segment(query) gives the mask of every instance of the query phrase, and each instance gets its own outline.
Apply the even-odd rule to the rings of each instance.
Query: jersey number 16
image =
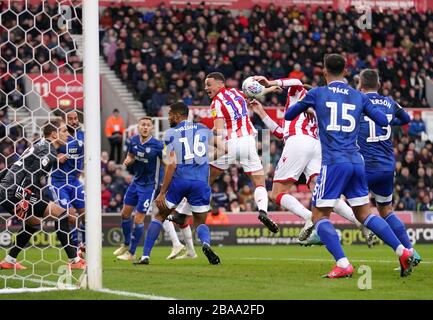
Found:
[[[179,142],[181,142],[184,146],[185,151],[184,160],[188,160],[193,159],[195,155],[199,157],[203,157],[206,153],[206,147],[204,143],[200,141],[200,134],[199,136],[198,134],[194,136],[194,139],[193,152],[191,152],[191,148],[189,143],[188,138],[184,137],[183,138],[179,138]]]

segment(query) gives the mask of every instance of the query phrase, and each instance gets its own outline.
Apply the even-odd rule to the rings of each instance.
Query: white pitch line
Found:
[[[331,262],[336,261],[332,259],[328,259],[306,258],[266,258],[252,257],[250,258],[239,258],[239,260],[254,260],[273,261],[271,260],[278,261],[303,261],[322,262]],[[357,262],[361,262],[382,263],[391,263],[395,264],[396,260],[379,260],[357,259],[352,259],[350,261]],[[433,264],[433,261],[421,261],[420,265],[421,264]]]
[[[0,294],[7,294],[26,293],[36,293],[54,291],[59,291],[60,289],[52,287],[41,287],[39,288],[12,288],[0,289]]]
[[[170,297],[158,296],[151,294],[144,294],[132,292],[116,290],[112,290],[107,288],[102,288],[104,289],[100,289],[92,290],[92,291],[115,295],[131,297],[149,300],[177,300],[176,298]]]
[[[42,292],[46,291],[69,290],[76,290],[81,289],[77,286],[71,286],[63,288],[58,288],[56,282],[52,281],[31,278],[27,278],[25,281],[52,286],[53,287],[28,288],[0,289],[0,294],[10,294],[28,292]],[[104,289],[92,290],[91,291],[122,296],[132,297],[137,298],[149,300],[176,300],[176,298],[170,297],[159,296],[151,294],[144,294],[132,292],[116,290],[112,290],[107,288],[102,288]],[[19,280],[23,280],[24,277],[16,276],[11,277],[0,275],[0,278],[9,279]]]
[[[77,290],[80,288],[77,286],[65,286],[61,288],[57,286],[57,282],[39,279],[29,278],[24,277],[26,276],[16,276],[18,275],[10,276],[6,276],[0,275],[0,277],[7,280],[9,279],[18,280],[22,281],[22,280],[42,285],[47,285],[51,287],[28,288],[10,288],[0,289],[0,294],[28,293],[53,291],[66,290]]]

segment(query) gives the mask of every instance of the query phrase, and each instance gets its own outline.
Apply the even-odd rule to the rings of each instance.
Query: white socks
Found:
[[[304,219],[305,220],[311,220],[312,216],[312,215],[311,211],[304,207],[296,198],[289,194],[284,194],[281,198],[281,199],[280,203],[283,208],[291,212]]]
[[[5,260],[5,261],[9,263],[14,264],[16,263],[16,258],[11,257],[10,255],[6,255]]]
[[[344,200],[340,199],[339,200],[336,205],[333,209],[334,212],[344,218],[350,221],[355,224],[358,228],[362,228],[362,225],[356,218],[351,208]]]
[[[400,257],[402,256],[405,249],[405,248],[401,243],[396,249],[395,251],[398,256]]]
[[[191,253],[195,252],[192,235],[191,227],[188,224],[188,226],[184,228],[180,228],[182,234],[187,247],[187,252],[191,252]]]
[[[349,265],[350,264],[347,258],[346,257],[339,259],[336,263],[338,267],[343,268],[347,268]]]
[[[174,226],[172,222],[167,220],[166,219],[163,223],[163,227],[166,232],[168,233],[170,238],[172,242],[172,246],[174,247],[178,247],[182,245],[180,242],[178,237]]]
[[[268,194],[266,188],[262,186],[259,186],[255,188],[254,195],[254,199],[256,204],[258,208],[258,210],[262,210],[266,212],[267,212],[268,208]]]

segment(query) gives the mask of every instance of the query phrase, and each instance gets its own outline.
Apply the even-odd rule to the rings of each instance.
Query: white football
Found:
[[[254,77],[248,77],[243,81],[242,86],[242,90],[245,95],[252,99],[254,99],[261,98],[264,94],[264,89],[266,88],[257,81],[252,78]]]

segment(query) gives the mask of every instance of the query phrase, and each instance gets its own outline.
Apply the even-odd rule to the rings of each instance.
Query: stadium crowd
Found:
[[[363,68],[377,68],[381,73],[384,95],[390,95],[404,107],[428,107],[425,95],[425,78],[433,78],[433,12],[421,14],[413,10],[393,12],[373,13],[374,29],[362,31],[354,27],[358,14],[353,8],[346,12],[339,12],[329,9],[312,10],[308,5],[302,12],[295,8],[280,9],[272,5],[266,9],[255,6],[251,12],[232,13],[223,7],[213,10],[203,7],[169,8],[162,5],[153,11],[135,9],[127,7],[105,7],[101,16],[101,50],[108,63],[136,94],[149,115],[160,115],[161,107],[181,99],[188,105],[210,105],[203,88],[205,74],[217,70],[227,76],[229,86],[239,87],[242,79],[255,73],[273,78],[293,77],[313,86],[322,85],[323,81],[320,76],[323,53],[341,52],[347,57],[349,74],[346,79],[352,84],[354,76]],[[56,30],[48,31],[45,15],[55,15],[55,9],[47,5],[44,13],[36,6],[29,6],[31,12],[38,17],[34,20],[26,13],[19,16],[21,28],[16,28],[15,14],[1,5],[3,26],[12,31],[2,33],[0,71],[0,170],[14,162],[28,145],[20,126],[6,129],[14,117],[8,113],[8,108],[17,108],[25,104],[23,78],[19,76],[24,73],[55,72],[81,72],[81,60],[75,53],[74,43],[67,32],[59,36]],[[407,127],[394,129],[394,142],[396,161],[395,204],[398,210],[433,210],[433,143],[421,139],[426,127],[416,114],[414,121]],[[253,189],[244,173],[234,165],[213,185],[212,196],[215,207],[234,212],[254,210]],[[102,151],[102,205],[105,212],[120,212],[125,191],[132,178],[131,174],[109,159],[108,152]],[[270,146],[270,163],[265,187],[271,189],[273,172],[282,150],[281,142],[273,139]],[[312,193],[302,183],[293,188],[293,195],[309,208]],[[266,105],[282,106],[285,102],[285,95],[269,95]],[[256,116],[253,121],[257,128],[264,126]],[[279,209],[270,203],[270,211]],[[26,44],[16,49],[25,40]]]
[[[433,78],[433,12],[419,13],[413,9],[409,10],[376,12],[372,14],[373,25],[371,30],[361,30],[356,27],[359,15],[354,7],[345,12],[330,8],[313,10],[309,5],[301,11],[295,7],[281,9],[271,4],[267,9],[256,6],[249,12],[234,13],[222,7],[213,11],[202,5],[195,8],[188,6],[183,9],[161,5],[156,10],[138,9],[127,7],[110,7],[103,10],[101,21],[101,49],[108,63],[136,94],[149,115],[159,115],[162,106],[181,99],[188,105],[208,105],[209,101],[203,91],[204,74],[214,71],[222,72],[228,80],[229,86],[239,87],[240,82],[248,76],[258,74],[273,78],[288,77],[299,78],[305,83],[315,86],[323,84],[320,74],[323,55],[332,52],[341,53],[347,57],[349,73],[347,79],[350,83],[362,68],[377,68],[382,78],[384,95],[390,95],[404,107],[428,107],[425,95],[425,78]],[[268,103],[274,105],[284,104],[284,97],[269,96]]]

